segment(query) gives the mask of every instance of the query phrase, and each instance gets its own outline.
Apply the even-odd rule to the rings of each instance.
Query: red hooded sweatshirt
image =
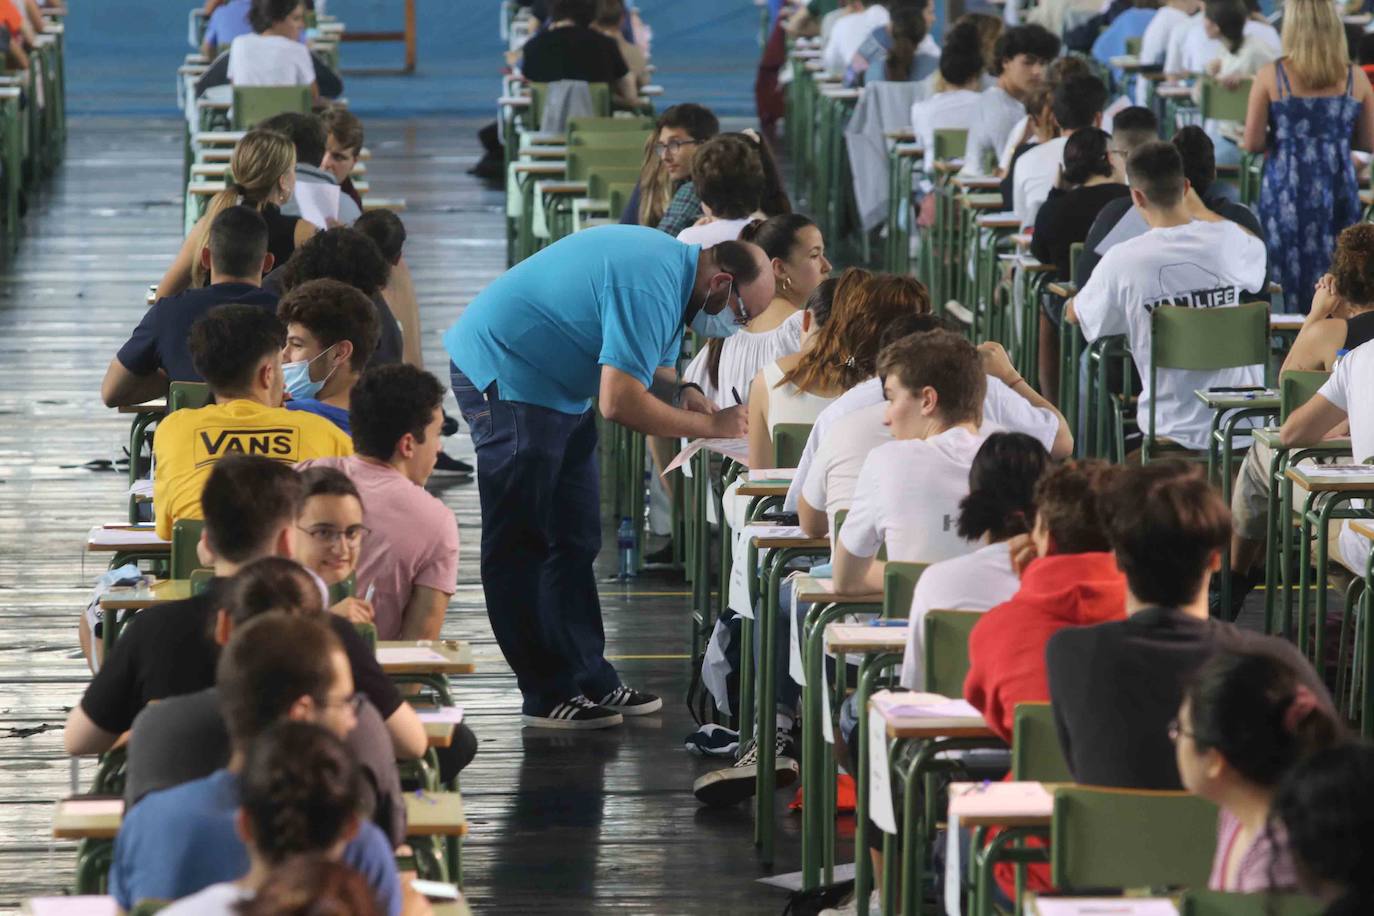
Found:
[[[1010,745],[1012,739],[1014,708],[1020,702],[1048,702],[1050,698],[1045,658],[1046,646],[1051,636],[1062,628],[1125,619],[1126,583],[1111,553],[1092,553],[1052,555],[1035,559],[1024,569],[1019,590],[1010,600],[991,609],[973,628],[969,642],[970,670],[964,686],[964,697],[983,713],[989,727]]]

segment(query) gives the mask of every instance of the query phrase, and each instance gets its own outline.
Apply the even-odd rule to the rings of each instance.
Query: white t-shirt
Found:
[[[1350,425],[1351,450],[1354,463],[1361,463],[1374,455],[1374,404],[1364,402],[1374,397],[1374,349],[1367,342],[1351,351],[1338,361],[1330,377],[1319,390],[1319,394],[1336,407],[1346,412]],[[1362,573],[1370,551],[1370,540],[1351,531],[1343,524],[1338,540],[1340,553],[1347,566]]]
[[[989,434],[1001,430],[1027,433],[1040,441],[1047,451],[1051,451],[1060,426],[1059,416],[1052,410],[1035,406],[999,380],[989,376],[983,407],[984,430]],[[885,401],[880,380],[875,377],[866,380],[843,394],[822,411],[815,421],[785,501],[785,511],[796,512],[803,485],[820,444],[827,437],[830,426],[851,413]],[[819,503],[809,503],[816,509],[825,508]]]
[[[230,46],[227,76],[233,86],[274,86],[309,85],[315,81],[314,65],[308,49],[300,43],[278,35],[262,35],[251,33],[236,37]]]
[[[942,129],[959,129],[970,130],[979,116],[981,93],[972,90],[959,89],[936,93],[925,99],[914,103],[911,112],[911,120],[913,132],[925,151],[925,168],[928,172],[933,169],[935,150],[935,131]]]
[[[1239,306],[1244,291],[1260,288],[1265,276],[1265,244],[1230,221],[1215,222],[1195,221],[1180,226],[1155,229],[1108,249],[1073,303],[1085,338],[1090,342],[1107,335],[1125,334],[1143,386],[1137,414],[1143,427],[1148,424],[1150,401],[1157,396],[1155,408],[1156,433],[1193,450],[1206,448],[1212,412],[1194,396],[1197,388],[1263,385],[1263,365],[1211,372],[1191,370],[1158,370],[1159,392],[1150,391],[1151,313],[1155,306],[1171,304],[1199,308]]]
[[[983,161],[988,155],[999,156],[1013,128],[1026,114],[1023,104],[1000,87],[995,85],[981,93],[978,118],[970,129],[964,163],[960,174],[971,176],[985,174]]]
[[[890,430],[882,422],[887,405],[878,403],[860,409],[838,419],[830,426],[815,453],[802,486],[802,495],[810,507],[826,511],[833,539],[836,513],[850,508],[860,472],[869,453],[878,446],[892,441]]]
[[[865,40],[875,29],[888,24],[890,15],[886,7],[877,2],[862,11],[843,16],[834,23],[820,59],[832,75],[843,75],[847,66]]]
[[[1033,226],[1039,209],[1057,182],[1067,138],[1061,136],[1043,142],[1026,151],[1015,162],[1013,170],[1013,210],[1023,226]]]
[[[716,219],[704,224],[689,226],[680,232],[676,239],[685,243],[699,245],[703,248],[710,248],[724,241],[738,239],[739,234],[750,221],[750,217],[741,219]]]
[[[1186,22],[1176,25],[1170,34],[1165,54],[1164,71],[1170,74],[1185,72],[1185,60],[1190,44],[1207,39],[1203,22],[1204,13],[1200,11],[1187,18]]]
[[[1189,21],[1189,15],[1176,8],[1167,6],[1159,9],[1148,25],[1142,36],[1138,58],[1142,64],[1163,64],[1167,53],[1169,42],[1176,29]]]
[[[237,912],[236,905],[250,899],[253,895],[235,882],[225,882],[211,885],[192,895],[182,898],[159,911],[170,916],[232,916]]]
[[[972,433],[960,426],[926,439],[899,440],[886,443],[870,451],[861,469],[845,524],[839,535],[840,542],[854,556],[872,558],[884,544],[889,561],[933,563],[970,552],[972,545],[958,536],[956,529],[960,501],[969,493],[969,468],[988,431]]]
[[[720,408],[735,406],[734,392],[738,392],[742,403],[748,403],[751,384],[760,370],[785,356],[799,352],[803,311],[797,311],[772,330],[759,333],[741,329],[723,341],[717,375],[718,385],[711,384],[708,361],[710,349],[703,347],[689,364],[683,374],[683,381],[699,385],[704,393]]]
[[[1192,18],[1190,26],[1178,30],[1182,35],[1176,70],[1170,69],[1170,60],[1166,60],[1166,72],[1176,72],[1203,73],[1209,62],[1219,57],[1225,49],[1221,41],[1207,37],[1203,13]],[[1247,38],[1252,38],[1272,49],[1276,58],[1280,52],[1281,42],[1277,30],[1271,25],[1254,20],[1247,20],[1242,34]]]
[[[917,583],[911,607],[907,643],[901,668],[901,685],[908,689],[921,690],[924,667],[923,629],[925,615],[932,610],[986,611],[1010,599],[1019,588],[1019,580],[1012,568],[1008,541],[983,546],[971,553],[934,564],[924,571]]]
[[[1218,79],[1230,77],[1241,79],[1253,78],[1263,66],[1279,58],[1279,51],[1271,46],[1267,41],[1257,35],[1247,34],[1243,39],[1241,47],[1233,53],[1223,47],[1217,58],[1221,63],[1216,75]]]

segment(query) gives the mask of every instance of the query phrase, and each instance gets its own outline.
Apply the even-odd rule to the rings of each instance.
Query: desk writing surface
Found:
[[[1277,389],[1266,389],[1250,392],[1227,392],[1204,389],[1196,389],[1194,394],[1203,404],[1212,409],[1222,409],[1261,408],[1277,410],[1279,406],[1279,394]]]
[[[827,650],[833,653],[862,652],[902,652],[905,648],[908,636],[908,628],[904,626],[872,625],[865,623],[848,623],[834,622],[825,627],[825,641]]]
[[[910,691],[890,691],[876,694],[870,698],[870,706],[881,714],[886,724],[888,736],[894,738],[981,737],[994,735],[980,713],[964,700],[948,698],[938,694]]]
[[[465,836],[468,829],[461,795],[456,792],[432,792],[419,790],[404,793],[407,818],[407,836]]]
[[[464,674],[476,671],[470,644],[464,641],[453,640],[423,641],[379,641],[377,651],[377,659],[384,672],[391,674]]]
[[[166,398],[156,398],[142,403],[131,405],[122,405],[117,409],[119,413],[130,414],[140,414],[144,413],[164,415],[166,411]]]
[[[1178,916],[1179,910],[1174,901],[1168,898],[1148,897],[1032,897],[1026,900],[1026,916]]]
[[[121,798],[91,798],[79,797],[60,801],[56,804],[53,820],[53,836],[57,838],[78,839],[86,838],[111,839],[117,834],[121,823],[124,804]]]
[[[798,601],[805,603],[841,603],[849,605],[856,604],[870,604],[881,607],[883,596],[880,592],[867,594],[849,595],[836,593],[832,579],[802,575],[794,582],[794,589]]]
[[[1369,539],[1374,540],[1374,520],[1351,519],[1347,521],[1347,527],[1354,532],[1359,535]]]
[[[456,723],[441,721],[422,721],[429,747],[446,748],[451,746],[456,727]]]
[[[163,579],[155,582],[150,586],[119,587],[108,590],[100,599],[100,607],[105,610],[141,610],[158,605],[187,600],[192,596],[191,583],[189,579]]]
[[[170,541],[159,538],[153,525],[106,525],[91,528],[88,533],[87,544],[87,551],[117,552],[137,549],[147,551],[162,549],[170,551]]]
[[[1254,440],[1274,449],[1284,449],[1292,451],[1316,451],[1349,454],[1351,447],[1351,440],[1347,437],[1343,437],[1323,440],[1317,444],[1298,446],[1290,448],[1282,445],[1280,438],[1280,430],[1276,427],[1262,427],[1251,430],[1249,434]]]
[[[114,916],[118,911],[117,902],[110,896],[81,895],[83,896],[63,896],[30,898],[23,903],[21,911],[26,916]]]
[[[1344,465],[1308,465],[1300,464],[1286,469],[1285,476],[1298,486],[1310,492],[1338,491],[1353,492],[1374,492],[1374,466],[1360,464]]]
[[[736,492],[741,496],[754,497],[786,496],[790,485],[790,480],[757,480],[742,483]]]
[[[949,784],[949,818],[958,818],[961,827],[992,826],[1036,826],[1049,824],[1053,813],[1054,798],[1052,792],[1041,782],[989,782]]]

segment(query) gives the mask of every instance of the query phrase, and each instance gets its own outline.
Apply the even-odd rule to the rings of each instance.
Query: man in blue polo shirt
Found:
[[[141,321],[110,364],[102,384],[102,399],[108,407],[131,405],[164,396],[170,381],[203,382],[193,364],[188,344],[191,325],[215,306],[226,304],[255,305],[275,315],[279,296],[261,287],[262,276],[273,268],[273,256],[267,252],[268,230],[260,213],[248,207],[236,206],[221,211],[211,223],[208,243],[199,255],[210,273],[210,286],[188,289],[178,295],[162,298],[146,311]]]
[[[674,437],[741,437],[748,431],[744,407],[716,411],[695,389],[686,389],[679,409],[649,392],[655,381],[673,386],[684,324],[703,336],[726,336],[768,307],[775,288],[768,256],[753,244],[730,241],[704,251],[646,227],[608,226],[577,232],[507,271],[474,299],[443,340],[452,362],[452,386],[476,447],[482,517],[481,573],[492,629],[521,686],[525,725],[574,729],[604,728],[661,708],[661,699],[624,686],[604,654],[604,635],[593,564],[602,542],[593,398],[605,418],[646,434]]]

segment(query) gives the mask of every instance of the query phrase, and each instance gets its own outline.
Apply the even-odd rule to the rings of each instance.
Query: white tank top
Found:
[[[784,374],[775,361],[763,368],[763,376],[768,392],[768,422],[770,439],[774,437],[774,429],[779,424],[788,423],[813,424],[821,411],[833,401],[834,397],[825,397],[803,392],[791,383],[778,386]]]

